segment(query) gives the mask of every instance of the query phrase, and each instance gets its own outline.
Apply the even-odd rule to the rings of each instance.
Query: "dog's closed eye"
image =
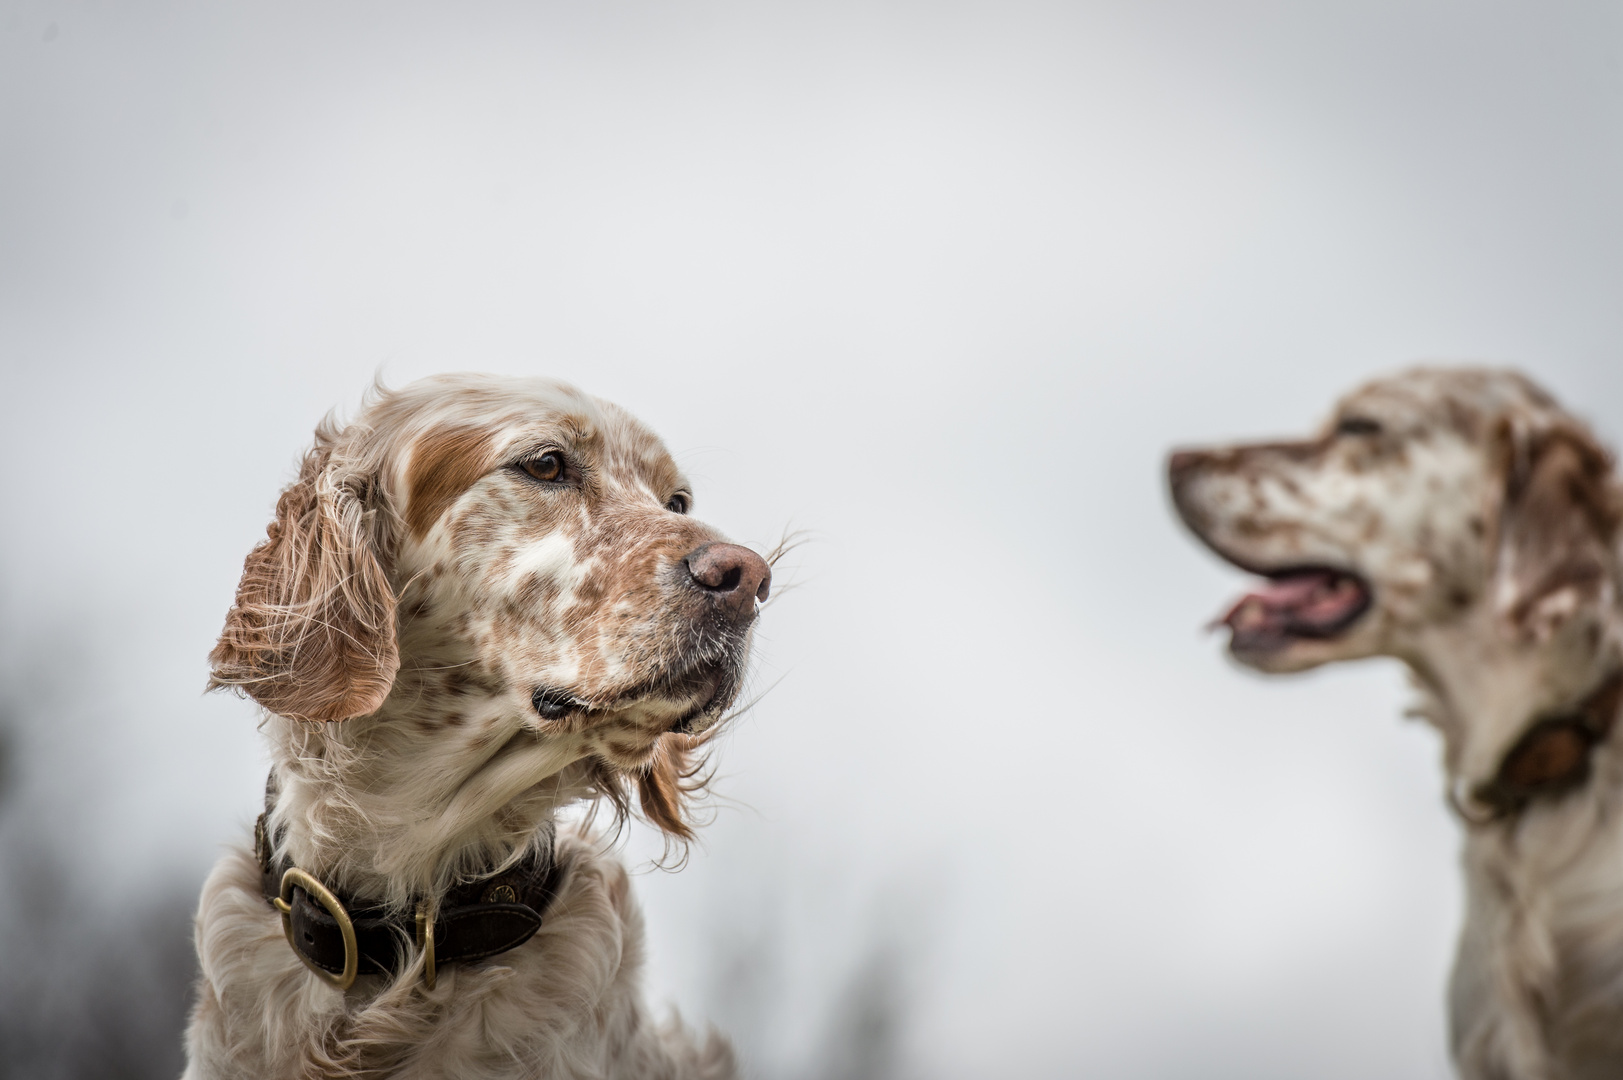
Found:
[[[1335,428],[1335,435],[1352,437],[1376,435],[1382,432],[1382,425],[1377,421],[1367,417],[1357,416],[1347,416],[1340,419]]]

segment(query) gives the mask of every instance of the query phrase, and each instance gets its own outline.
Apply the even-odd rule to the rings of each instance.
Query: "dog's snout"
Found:
[[[733,617],[737,618],[753,613],[755,600],[765,601],[770,593],[771,571],[766,561],[752,550],[738,545],[722,543],[707,543],[697,548],[683,560],[693,583],[715,603]]]

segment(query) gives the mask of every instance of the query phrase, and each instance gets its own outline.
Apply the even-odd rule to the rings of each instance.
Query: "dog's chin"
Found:
[[[1231,639],[1228,650],[1231,657],[1243,666],[1268,674],[1288,674],[1307,671],[1326,664],[1366,658],[1375,654],[1374,650],[1363,645],[1360,634],[1349,634],[1333,639],[1312,639],[1294,638],[1265,643]]]
[[[701,689],[682,712],[671,723],[667,731],[674,733],[692,735],[701,735],[719,723],[736,698],[740,681],[733,671],[717,671],[711,678],[707,689]]]

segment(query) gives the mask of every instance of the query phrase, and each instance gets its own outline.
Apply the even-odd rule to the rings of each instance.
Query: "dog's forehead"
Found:
[[[590,465],[601,477],[616,482],[638,482],[662,489],[677,486],[682,479],[663,441],[622,407],[559,384],[559,393],[545,389],[511,393],[492,409],[477,397],[471,402],[446,402],[450,406],[428,416],[410,450],[415,457],[431,445],[460,442],[472,458],[482,461],[486,469],[554,445]],[[456,408],[470,403],[474,408]]]
[[[1334,412],[1338,416],[1357,415],[1377,419],[1394,428],[1414,430],[1428,428],[1450,429],[1472,438],[1480,434],[1486,425],[1511,410],[1531,411],[1555,407],[1549,396],[1526,378],[1514,372],[1480,368],[1419,368],[1374,380],[1343,397]]]
[[[423,379],[385,397],[362,419],[370,428],[396,430],[402,439],[393,454],[395,488],[404,495],[406,520],[418,535],[426,531],[448,504],[485,474],[531,453],[553,445],[581,458],[606,485],[641,487],[664,498],[685,483],[666,447],[654,433],[623,408],[584,393],[566,383],[547,379],[501,379],[496,377],[459,375]]]
[[[601,399],[592,399],[598,410],[596,447],[600,468],[638,478],[657,491],[670,491],[685,485],[686,481],[662,440],[650,429],[620,406]]]

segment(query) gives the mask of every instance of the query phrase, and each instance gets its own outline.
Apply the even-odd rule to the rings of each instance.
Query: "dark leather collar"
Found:
[[[555,858],[552,837],[533,854],[510,869],[453,887],[440,900],[430,927],[425,916],[389,911],[378,903],[333,892],[326,899],[335,899],[352,926],[358,964],[345,981],[347,946],[342,922],[323,900],[298,883],[282,884],[293,864],[285,857],[276,857],[267,829],[268,809],[255,823],[255,851],[262,873],[262,890],[267,902],[281,910],[277,900],[286,896],[285,931],[290,944],[308,965],[331,976],[330,981],[344,989],[356,974],[392,974],[400,968],[413,945],[426,948],[425,982],[433,988],[435,967],[450,962],[480,960],[523,945],[541,927],[544,912],[561,887],[565,867]]]
[[[1495,819],[1517,814],[1535,799],[1557,797],[1585,785],[1591,775],[1593,750],[1609,736],[1623,702],[1623,670],[1611,675],[1570,712],[1543,717],[1534,722],[1504,757],[1493,779],[1478,786],[1472,793],[1473,800],[1493,810]]]

